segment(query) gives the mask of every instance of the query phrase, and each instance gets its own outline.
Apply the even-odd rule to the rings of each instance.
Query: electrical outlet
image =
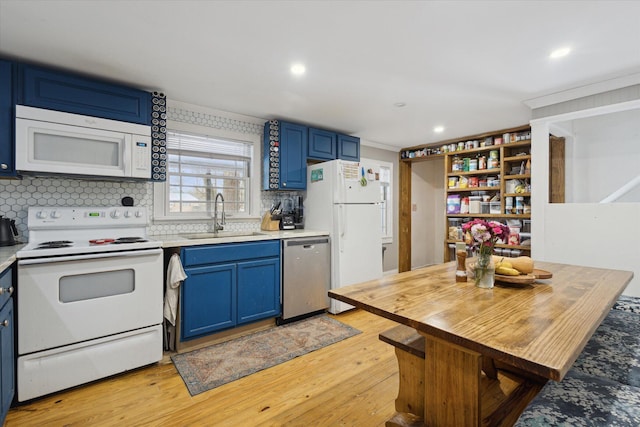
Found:
[[[417,212],[417,204],[413,203],[411,208],[412,212]]]

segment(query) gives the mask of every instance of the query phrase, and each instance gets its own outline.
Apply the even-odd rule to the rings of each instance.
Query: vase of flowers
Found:
[[[477,218],[462,225],[463,230],[468,237],[473,250],[477,254],[477,258],[474,269],[475,281],[476,286],[482,288],[493,288],[495,279],[495,267],[492,260],[493,249],[498,240],[506,241],[509,236],[509,227],[497,221],[487,221]]]

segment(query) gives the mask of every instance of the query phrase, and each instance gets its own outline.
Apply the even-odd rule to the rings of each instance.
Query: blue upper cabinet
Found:
[[[337,137],[336,133],[316,128],[309,128],[308,143],[308,159],[327,160],[332,160],[337,158]]]
[[[337,134],[337,143],[338,159],[353,161],[360,161],[360,139],[357,137],[341,134]]]
[[[306,126],[285,122],[281,122],[280,129],[280,181],[281,189],[290,190],[305,190],[307,178],[306,166],[307,154],[308,130]]]
[[[14,125],[15,119],[13,83],[15,64],[5,60],[0,60],[0,177],[7,177],[16,176],[14,154]]]
[[[316,128],[310,128],[302,125],[276,120],[271,120],[264,125],[263,166],[263,190],[306,190],[306,160],[327,161],[338,159],[356,161],[360,161],[360,139],[356,137]]]
[[[306,169],[308,134],[308,127],[301,125],[276,120],[272,120],[264,124],[263,177],[263,190],[306,190]]]
[[[151,125],[151,93],[140,90],[78,75],[24,64],[19,64],[18,69],[19,83],[18,104],[84,115],[147,125]]]

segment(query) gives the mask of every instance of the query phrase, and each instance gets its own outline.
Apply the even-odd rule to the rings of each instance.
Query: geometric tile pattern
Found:
[[[202,112],[196,112],[175,107],[168,103],[168,119],[181,122],[204,126],[216,129],[221,129],[241,133],[262,135],[263,128],[262,125],[243,121],[226,117],[209,114]]]

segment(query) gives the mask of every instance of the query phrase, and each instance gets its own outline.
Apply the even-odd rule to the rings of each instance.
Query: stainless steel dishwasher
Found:
[[[282,293],[282,316],[278,320],[278,324],[284,323],[304,317],[308,315],[323,311],[330,305],[328,294],[330,288],[331,264],[330,237],[311,237],[286,239],[282,241],[283,248]]]

